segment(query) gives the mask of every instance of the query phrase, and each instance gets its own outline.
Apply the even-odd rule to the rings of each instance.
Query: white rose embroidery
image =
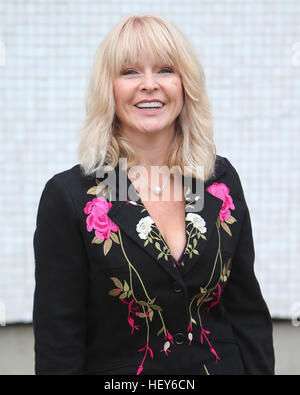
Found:
[[[186,220],[191,221],[196,228],[203,234],[206,233],[207,229],[206,226],[205,228],[206,223],[202,217],[200,215],[192,213],[188,213],[186,217]]]
[[[150,231],[151,231],[151,226],[154,222],[150,216],[148,216],[143,218],[137,223],[136,229],[140,238],[144,240],[146,240]]]

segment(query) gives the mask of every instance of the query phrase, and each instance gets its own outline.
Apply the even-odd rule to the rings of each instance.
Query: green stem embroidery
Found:
[[[141,318],[145,318],[147,330],[146,339],[146,346],[138,350],[140,352],[144,352],[144,356],[141,363],[138,368],[137,375],[139,375],[143,369],[143,364],[148,353],[148,351],[152,359],[153,357],[153,352],[149,346],[150,332],[149,319],[151,322],[155,310],[157,311],[163,327],[158,331],[157,336],[164,332],[164,337],[168,340],[164,345],[163,351],[167,354],[169,351],[170,344],[169,340],[173,342],[173,338],[167,329],[162,315],[160,306],[154,304],[156,298],[151,299],[141,278],[138,272],[131,263],[125,251],[122,239],[121,232],[119,228],[119,239],[122,252],[128,264],[129,272],[129,278],[130,288],[125,280],[124,287],[121,281],[114,277],[112,279],[115,284],[118,288],[110,291],[109,294],[113,296],[118,296],[122,291],[122,293],[119,297],[122,301],[128,305],[129,312],[128,317],[128,321],[132,329],[132,334],[135,329],[139,329],[134,322],[134,318],[130,316],[133,313]],[[134,293],[132,273],[134,271],[140,283],[147,300],[148,301],[138,301]],[[139,307],[133,307],[133,301],[142,308],[143,313],[136,311]],[[129,296],[132,295],[133,299],[129,302],[123,300]]]
[[[117,232],[119,233],[120,245],[125,258],[129,266],[130,286],[131,291],[135,301],[139,304],[134,294],[134,291],[132,281],[132,270],[134,271],[137,276],[142,287],[145,295],[147,299],[147,303],[146,304],[149,310],[151,310],[151,306],[156,306],[154,307],[156,308],[152,307],[152,310],[157,310],[162,323],[162,329],[165,335],[167,334],[166,328],[161,312],[162,311],[160,307],[156,305],[153,305],[153,300],[155,299],[151,299],[138,272],[132,264],[128,258],[123,245],[122,238],[120,230]]]
[[[220,234],[219,229],[217,224],[216,224],[218,235],[218,248],[217,253],[214,264],[210,279],[209,280],[206,286],[205,285],[205,289],[207,289],[212,280],[216,267],[217,262],[219,254],[221,258],[221,262],[222,260],[222,259],[220,251]]]
[[[192,223],[192,222],[189,223],[193,226],[190,232],[188,232],[188,236],[189,234],[188,238],[186,252],[189,253],[188,251],[190,244],[189,245],[191,237],[193,237],[197,234],[198,230]],[[195,231],[193,234],[194,229]],[[193,246],[192,249],[190,250],[193,250]],[[189,225],[189,224],[187,225],[188,227]]]
[[[206,373],[206,375],[210,375],[207,369],[205,363],[203,366]]]
[[[119,235],[120,243],[122,251],[127,262],[129,266],[130,276],[130,286],[131,284],[132,293],[134,294],[133,288],[132,285],[132,279],[131,268],[135,272],[139,280],[145,294],[148,300],[148,303],[151,302],[151,299],[148,294],[145,287],[143,282],[139,274],[135,268],[131,263],[128,258],[126,252],[125,252],[122,240],[120,229],[119,229],[118,233]],[[136,301],[136,298],[135,299]]]
[[[189,305],[190,319],[191,321],[192,317],[192,313],[191,310],[193,302],[201,297],[201,301],[198,304],[198,310],[209,296],[210,296],[211,292],[216,288],[207,289],[210,284],[212,280],[216,267],[216,266],[218,259],[219,254],[222,262],[220,246],[220,234],[218,226],[216,225],[218,233],[218,248],[214,263],[213,269],[210,278],[208,282],[204,288],[201,288],[200,293],[197,294],[193,296]],[[221,266],[222,268],[222,263]]]

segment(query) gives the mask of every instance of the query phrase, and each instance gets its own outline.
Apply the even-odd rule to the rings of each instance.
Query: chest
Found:
[[[179,259],[186,245],[186,231],[185,208],[184,190],[182,184],[171,176],[169,182],[160,196],[152,195],[148,187],[143,184],[139,184],[135,185],[142,202],[156,226],[160,234],[163,238],[170,251],[171,256],[177,260]]]
[[[170,250],[172,256],[177,260],[181,255],[186,243],[186,233],[185,210],[185,201],[145,201],[144,205]]]

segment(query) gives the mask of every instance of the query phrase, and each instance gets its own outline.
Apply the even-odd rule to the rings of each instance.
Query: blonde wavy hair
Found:
[[[204,169],[204,181],[213,176],[216,158],[216,150],[213,135],[213,122],[210,103],[206,92],[204,71],[191,45],[181,31],[169,21],[155,15],[148,14],[141,16],[134,15],[123,18],[115,25],[100,44],[95,54],[87,85],[86,98],[86,115],[80,133],[80,140],[77,152],[82,170],[85,175],[94,175],[104,163],[115,168],[120,157],[127,158],[127,170],[138,164],[134,149],[129,142],[121,133],[118,120],[115,113],[115,104],[113,86],[115,78],[120,75],[125,64],[135,65],[140,57],[146,55],[173,67],[180,75],[183,87],[184,103],[182,110],[176,120],[174,137],[167,161],[169,168],[179,166],[183,173],[186,169],[194,169],[202,165]],[[188,171],[190,176],[195,177],[195,170]]]

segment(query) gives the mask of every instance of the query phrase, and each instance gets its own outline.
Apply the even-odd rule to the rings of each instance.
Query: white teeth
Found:
[[[155,107],[160,108],[158,107],[163,107],[164,104],[160,102],[143,102],[145,103],[140,103],[136,105],[137,107],[142,108]]]

